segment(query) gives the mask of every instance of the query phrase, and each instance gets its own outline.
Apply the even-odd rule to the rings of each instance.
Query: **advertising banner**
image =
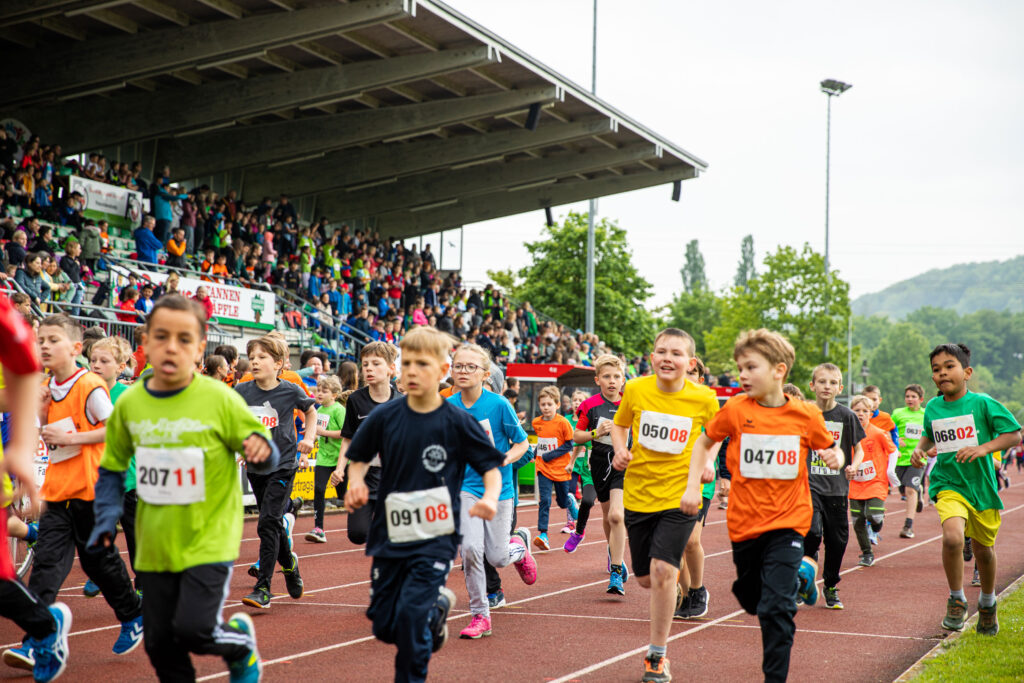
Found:
[[[207,296],[213,300],[213,315],[218,323],[235,325],[266,330],[274,329],[275,295],[270,292],[188,278],[179,278],[179,292],[190,297],[194,296],[199,286],[206,287]],[[167,279],[167,273],[151,272],[144,274],[156,284],[162,284]]]
[[[77,176],[69,176],[70,192],[80,192],[85,199],[84,216],[97,220],[106,220],[113,226],[133,230],[141,224],[143,209],[143,195],[139,192],[131,191],[125,188],[112,185]]]

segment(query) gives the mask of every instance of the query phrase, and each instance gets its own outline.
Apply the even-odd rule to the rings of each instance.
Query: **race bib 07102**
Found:
[[[139,446],[136,450],[137,491],[140,499],[151,505],[186,505],[203,501],[205,497],[204,453],[202,448],[196,447],[174,448],[156,448]]]
[[[434,488],[409,492],[392,492],[385,498],[385,509],[389,540],[393,543],[398,544],[429,540],[440,536],[449,535],[455,532],[454,517],[449,490],[445,485]]]
[[[877,474],[874,461],[864,461],[860,466],[855,473],[853,479],[858,482],[868,482],[874,480]]]
[[[760,479],[792,480],[796,478],[799,472],[800,446],[800,435],[776,435],[743,433],[740,440],[740,472],[745,478]]]
[[[692,418],[643,410],[641,414],[638,439],[641,446],[648,450],[675,455],[683,452],[690,437],[692,429]]]
[[[979,446],[978,436],[973,413],[959,416],[936,420],[932,422],[933,439],[938,453],[955,453],[965,447]]]

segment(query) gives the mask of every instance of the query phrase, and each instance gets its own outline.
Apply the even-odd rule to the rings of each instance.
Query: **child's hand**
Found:
[[[839,470],[844,460],[844,457],[841,450],[837,447],[832,447],[827,449],[819,451],[819,456],[831,470]]]
[[[306,455],[310,453],[314,447],[315,441],[311,440],[307,437],[298,443],[297,448],[298,452],[302,455]]]
[[[496,515],[497,507],[495,501],[485,498],[480,498],[470,509],[468,513],[470,517],[477,517],[488,521],[493,519]]]
[[[702,500],[699,490],[691,493],[688,489],[681,498],[680,509],[684,514],[691,516],[696,516],[699,512]]]
[[[571,474],[573,470],[574,464],[575,463],[570,462],[564,468],[566,472],[567,473]]]
[[[613,468],[620,471],[624,471],[632,459],[632,454],[627,450],[623,449],[621,450],[616,450],[612,463]]]
[[[299,459],[299,468],[308,468],[310,461],[306,455],[302,454]]]
[[[923,467],[926,461],[927,456],[925,452],[924,452],[919,449],[915,448],[911,456],[911,463],[913,467],[918,468]]]
[[[845,474],[848,481],[852,481],[856,473],[852,465],[845,468]]]
[[[46,425],[41,429],[40,434],[41,438],[47,445],[54,446],[72,445],[74,434],[63,431],[58,427],[54,425]]]
[[[345,463],[342,461],[332,473],[329,480],[331,486],[339,486],[344,479],[345,471]]]
[[[357,484],[351,482],[349,488],[345,493],[344,500],[346,510],[351,513],[365,505],[368,501],[369,489],[363,481]],[[332,476],[332,482],[337,472],[337,470]],[[471,509],[470,514],[473,514]]]
[[[594,431],[595,433],[595,438],[602,437],[608,435],[611,431],[612,421],[602,421],[597,427]]]
[[[269,444],[263,437],[253,434],[248,437],[243,443],[243,448],[246,461],[253,463],[261,463],[268,459],[272,452]]]
[[[958,463],[965,463],[970,462],[989,454],[984,449],[979,446],[975,446],[971,447],[964,447],[957,451],[955,458]]]
[[[709,461],[705,466],[701,476],[701,480],[700,480],[702,484],[712,483],[715,479],[715,470],[713,464]]]

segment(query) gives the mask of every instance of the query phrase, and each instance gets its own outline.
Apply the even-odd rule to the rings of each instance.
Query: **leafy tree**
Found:
[[[904,405],[903,397],[905,386],[914,382],[924,386],[926,398],[934,394],[928,357],[931,346],[926,338],[914,325],[907,323],[900,323],[891,326],[883,341],[875,350],[869,363],[870,373],[867,383],[879,386],[883,399],[882,407],[889,412]]]
[[[519,299],[519,291],[521,284],[518,280],[517,276],[511,268],[507,268],[502,270],[486,270],[487,278],[496,285],[501,290],[514,299]]]
[[[647,350],[656,331],[654,315],[646,309],[645,304],[652,295],[652,285],[640,275],[632,262],[632,253],[628,247],[625,230],[612,221],[602,218],[595,226],[595,332],[615,350],[631,355],[639,355]],[[519,270],[517,275],[523,284],[515,289],[517,299],[531,302],[534,307],[576,329],[582,329],[585,325],[587,213],[569,212],[562,223],[546,227],[544,239],[524,244],[531,255],[531,264]]]
[[[694,292],[685,291],[674,296],[666,311],[665,325],[679,328],[685,330],[693,336],[698,356],[704,358],[707,352],[705,341],[706,332],[716,327],[721,319],[723,303],[722,299],[709,290],[705,289]]]
[[[698,244],[698,240],[692,240],[686,245],[685,266],[680,270],[683,283],[684,291],[688,293],[695,293],[708,289],[708,283],[705,272],[705,263]]]
[[[755,262],[755,255],[752,235],[748,235],[743,238],[741,246],[741,256],[734,282],[735,286],[747,290],[749,282],[757,276]]]

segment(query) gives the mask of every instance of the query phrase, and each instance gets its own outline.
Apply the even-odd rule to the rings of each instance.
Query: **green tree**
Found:
[[[722,310],[722,299],[709,290],[705,289],[695,292],[684,291],[674,296],[666,311],[665,325],[682,329],[690,333],[694,338],[698,356],[703,359],[707,352],[705,341],[706,332],[716,327],[720,323]]]
[[[923,334],[911,324],[905,323],[893,324],[882,342],[871,355],[869,363],[870,373],[866,383],[878,385],[883,398],[882,408],[890,412],[895,409],[904,405],[903,397],[905,388],[908,384],[917,383],[924,387],[926,398],[933,395],[930,366],[928,356],[931,346]]]
[[[735,286],[746,290],[748,287],[748,283],[756,277],[755,253],[752,235],[748,235],[743,238],[741,246],[741,255],[734,281]]]
[[[708,289],[708,284],[705,272],[705,261],[699,249],[698,240],[692,240],[686,245],[685,264],[680,272],[683,282],[684,291],[688,293],[695,293]]]
[[[612,221],[602,218],[595,226],[595,332],[615,350],[631,355],[638,355],[647,351],[655,332],[655,317],[645,306],[652,294],[652,285],[640,275],[632,262],[632,253],[628,247],[625,230]],[[531,264],[519,270],[517,276],[524,283],[516,289],[517,299],[530,302],[535,308],[576,329],[582,329],[585,325],[587,213],[569,212],[562,223],[546,227],[544,239],[524,244],[531,255]]]
[[[521,285],[514,271],[510,267],[502,270],[486,270],[487,278],[496,285],[502,291],[514,299],[519,299],[519,293]]]
[[[849,286],[836,272],[825,282],[823,257],[806,243],[800,251],[784,245],[764,258],[764,273],[747,281],[747,290],[738,286],[724,298],[720,324],[704,336],[708,361],[716,372],[732,367],[732,349],[738,334],[745,330],[763,327],[779,332],[788,338],[796,350],[796,361],[789,380],[801,386],[808,384],[813,367],[827,360],[843,367],[846,362],[846,335],[849,310]],[[822,351],[826,338],[830,343],[830,357],[826,359]]]

